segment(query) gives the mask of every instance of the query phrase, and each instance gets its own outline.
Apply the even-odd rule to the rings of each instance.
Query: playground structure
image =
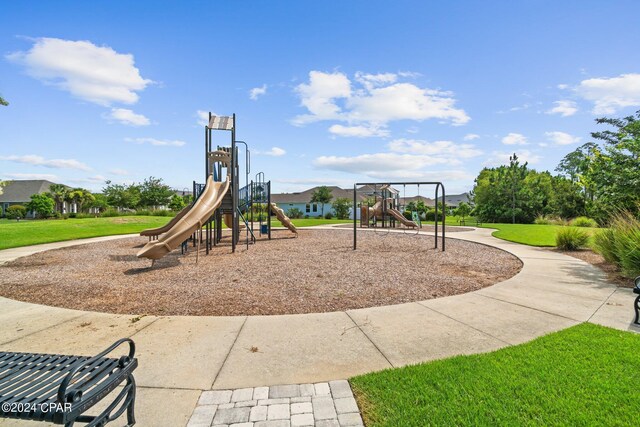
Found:
[[[236,116],[214,116],[209,113],[209,121],[205,128],[205,184],[193,183],[193,193],[194,201],[182,210],[163,227],[141,231],[140,236],[149,236],[149,241],[136,255],[156,261],[180,246],[185,253],[189,239],[199,248],[196,254],[197,261],[201,243],[205,245],[207,255],[213,246],[220,244],[223,237],[223,222],[231,231],[231,246],[234,253],[239,242],[241,229],[246,231],[246,245],[256,242],[253,223],[257,211],[261,234],[266,233],[270,240],[272,231],[270,211],[274,213],[284,226],[297,235],[297,230],[281,209],[271,202],[271,181],[265,181],[263,172],[256,175],[256,181],[247,182],[245,186],[240,188],[237,142],[247,145],[242,141],[235,141]],[[212,130],[231,131],[231,146],[213,149],[212,138]],[[249,167],[249,152],[247,148],[245,169],[248,181]]]
[[[419,190],[421,185],[435,185],[435,237],[434,248],[438,250],[438,219],[439,189],[442,189],[441,204],[445,206],[445,189],[442,182],[390,182],[386,183],[354,183],[353,200],[353,250],[357,249],[357,220],[356,210],[358,206],[358,194],[363,195],[363,189],[369,187],[370,191],[364,191],[367,200],[360,205],[360,228],[366,228],[383,229],[396,228],[396,222],[407,228],[415,229],[417,233],[422,226],[418,212],[412,212],[412,220],[407,219],[402,213],[404,206],[400,206],[400,193],[393,186],[417,185]],[[442,219],[442,232],[441,243],[442,251],[445,251],[445,215]],[[360,191],[357,186],[361,186]]]

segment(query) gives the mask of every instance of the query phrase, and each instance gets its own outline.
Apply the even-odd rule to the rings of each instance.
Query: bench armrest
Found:
[[[117,341],[109,347],[100,353],[76,365],[66,376],[59,387],[57,395],[58,400],[61,404],[78,402],[82,397],[82,387],[73,387],[71,392],[68,391],[68,388],[76,374],[91,366],[124,343],[129,343],[129,351],[127,356],[120,357],[118,364],[120,368],[123,368],[134,360],[135,350],[135,344],[130,338],[125,338]]]

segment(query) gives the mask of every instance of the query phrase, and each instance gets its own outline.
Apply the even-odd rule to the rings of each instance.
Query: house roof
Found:
[[[301,192],[287,193],[271,194],[271,201],[277,204],[279,203],[283,204],[288,203],[288,204],[299,203],[309,203],[312,197],[312,195],[319,187],[317,186]],[[351,200],[353,197],[353,190],[346,190],[336,186],[327,186],[333,196],[332,201],[338,198],[347,198]]]
[[[7,182],[7,185],[3,188],[3,192],[0,196],[0,202],[21,203],[26,203],[30,201],[30,196],[34,194],[48,192],[50,186],[54,184],[54,183],[47,180],[13,180]]]

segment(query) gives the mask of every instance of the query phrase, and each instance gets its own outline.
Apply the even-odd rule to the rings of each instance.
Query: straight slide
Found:
[[[286,215],[283,210],[284,209],[279,208],[275,203],[271,203],[270,206],[271,210],[276,216],[279,221],[292,232],[297,234],[297,228],[293,225],[291,221]]]
[[[197,230],[202,227],[220,205],[224,196],[229,188],[229,178],[223,182],[214,182],[212,177],[209,176],[204,191],[190,210],[167,231],[162,237],[147,244],[138,252],[137,256],[155,260],[159,259],[178,247],[192,234]]]
[[[387,212],[407,227],[418,228],[418,225],[413,221],[409,220],[404,217],[401,212],[395,209],[391,208],[390,207],[387,211]]]

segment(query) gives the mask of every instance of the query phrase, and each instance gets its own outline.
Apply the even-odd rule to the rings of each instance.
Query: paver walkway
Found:
[[[490,351],[587,321],[626,330],[639,330],[633,326],[632,291],[608,283],[600,270],[580,260],[551,251],[508,242],[491,237],[491,229],[476,230],[447,236],[490,245],[511,252],[523,261],[523,269],[518,275],[490,287],[466,294],[405,304],[329,313],[294,315],[219,317],[146,317],[85,312],[31,304],[0,298],[0,350],[14,351],[94,354],[125,335],[136,341],[140,365],[135,374],[139,388],[136,403],[138,426],[181,426],[187,423],[203,391],[236,389],[287,384],[309,384],[344,379],[362,373],[455,355]],[[42,250],[42,246],[0,251],[0,261]],[[46,244],[47,248],[66,246],[74,242],[62,242],[58,244]],[[350,230],[345,229],[345,239],[351,239]]]
[[[225,426],[252,427],[307,427],[311,426],[324,427],[363,426],[363,422],[350,386],[346,380],[310,384],[296,384],[226,390],[204,391],[200,397],[197,405],[186,427],[221,427]]]

